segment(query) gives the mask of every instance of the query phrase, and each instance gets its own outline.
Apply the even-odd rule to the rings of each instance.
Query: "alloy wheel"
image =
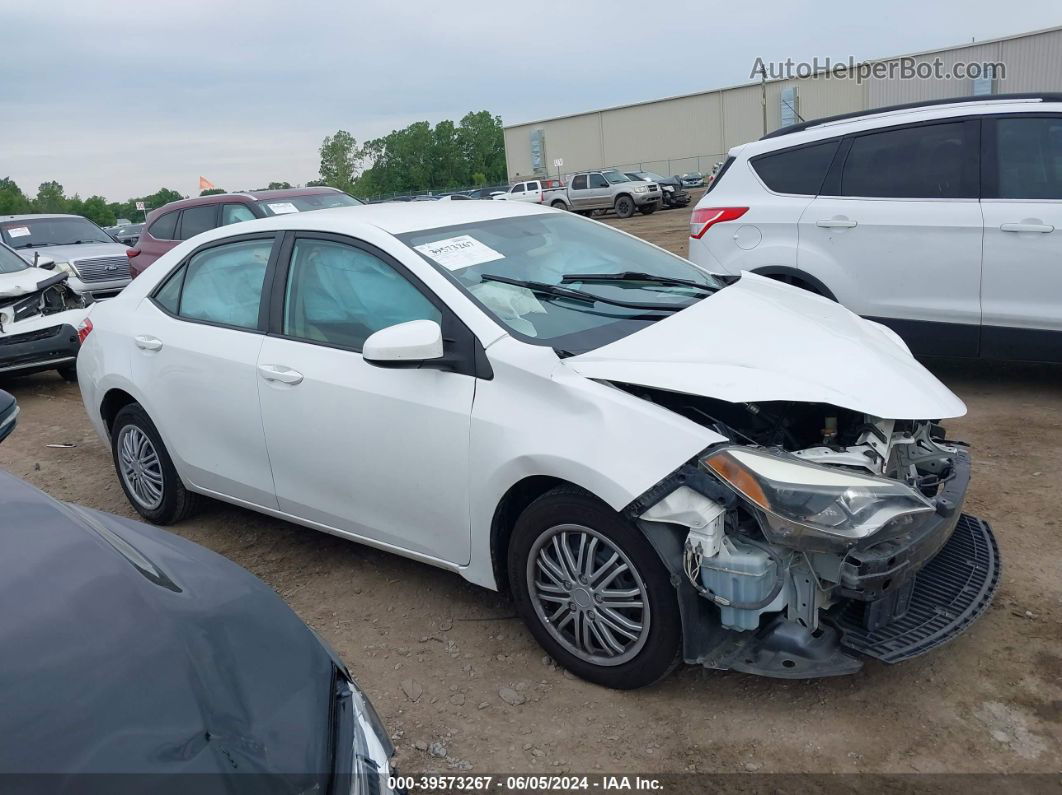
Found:
[[[164,496],[164,481],[161,462],[152,441],[144,431],[135,425],[126,425],[120,431],[117,445],[118,451],[119,471],[127,490],[140,505],[147,510],[157,509],[162,503]]]

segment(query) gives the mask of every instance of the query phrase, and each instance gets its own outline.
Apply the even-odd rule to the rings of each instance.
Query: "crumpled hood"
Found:
[[[56,275],[57,271],[51,271],[33,267],[14,273],[0,274],[0,298],[11,298],[29,294],[36,291],[38,283],[46,280]]]
[[[894,419],[936,419],[961,416],[967,411],[963,402],[909,354],[890,330],[861,318],[835,302],[755,274],[743,273],[740,280],[690,307],[629,336],[595,350],[565,360],[565,364],[585,377],[657,388],[736,402],[787,401],[827,403],[878,417]]]

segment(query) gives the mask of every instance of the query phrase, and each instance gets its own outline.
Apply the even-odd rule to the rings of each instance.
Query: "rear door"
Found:
[[[897,330],[916,354],[977,355],[981,317],[980,294],[983,226],[979,196],[979,119],[958,119],[876,129],[845,138],[817,198],[806,207],[800,218],[797,266],[826,285],[841,303],[859,314],[878,320]]]
[[[273,233],[231,238],[204,246],[188,257],[150,296],[139,304],[132,325],[133,338],[129,343],[133,381],[142,389],[144,406],[160,431],[183,476],[200,488],[244,502],[276,509],[276,503],[259,406],[257,365],[267,319],[263,295],[272,271]]]
[[[984,119],[982,207],[985,225],[982,301],[982,355],[999,358],[1062,362],[1062,113],[1003,115]]]

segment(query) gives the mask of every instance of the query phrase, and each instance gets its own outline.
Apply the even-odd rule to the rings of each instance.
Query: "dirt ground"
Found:
[[[932,360],[927,365],[968,404],[968,416],[947,423],[952,436],[972,443],[975,473],[966,510],[990,520],[997,531],[1004,563],[1002,586],[993,606],[967,634],[945,647],[894,668],[871,662],[857,675],[829,680],[783,681],[685,667],[652,689],[615,693],[583,682],[552,666],[502,596],[465,583],[456,575],[216,502],[172,530],[227,556],[265,580],[341,653],[393,732],[402,773],[439,772],[505,773],[852,772],[1060,772],[1062,764],[1062,368]],[[0,383],[17,396],[23,410],[19,428],[0,448],[0,465],[59,498],[133,517],[113,472],[109,450],[89,429],[77,388],[49,373]],[[674,210],[612,223],[684,255],[689,211]],[[57,442],[77,445],[63,450],[46,446]]]

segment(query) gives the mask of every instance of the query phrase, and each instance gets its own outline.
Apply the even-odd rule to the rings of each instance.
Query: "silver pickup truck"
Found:
[[[637,210],[644,214],[651,214],[661,205],[662,193],[660,186],[653,182],[633,180],[617,170],[602,170],[577,173],[571,177],[567,186],[545,191],[541,203],[560,209],[565,209],[587,215],[596,210],[613,209],[618,217],[628,218]]]

